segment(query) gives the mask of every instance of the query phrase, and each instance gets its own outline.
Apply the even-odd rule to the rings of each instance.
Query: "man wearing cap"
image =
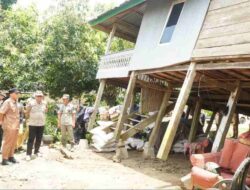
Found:
[[[17,163],[16,159],[14,158],[14,154],[18,133],[20,121],[20,115],[18,106],[17,102],[18,102],[19,95],[19,91],[15,88],[9,90],[9,96],[10,96],[3,104],[0,109],[0,123],[2,123],[3,133],[2,157],[2,165],[9,165],[9,162],[16,163]]]
[[[69,102],[70,98],[71,97],[67,94],[64,94],[62,98],[63,100],[63,104],[60,108],[58,112],[58,127],[61,128],[62,137],[61,140],[63,146],[65,147],[67,143],[68,140],[73,148],[74,143],[73,130],[74,127],[75,129],[75,118],[76,112],[73,105]],[[68,135],[69,139],[67,137]]]
[[[27,161],[31,160],[32,151],[34,143],[35,140],[34,152],[35,156],[39,156],[39,151],[43,135],[44,130],[45,122],[46,117],[45,117],[47,110],[47,106],[45,102],[43,100],[43,94],[41,91],[37,91],[35,94],[35,100],[29,102],[27,106],[26,117],[29,118],[29,123],[28,121],[29,129],[29,136],[27,146],[27,155],[26,159]]]

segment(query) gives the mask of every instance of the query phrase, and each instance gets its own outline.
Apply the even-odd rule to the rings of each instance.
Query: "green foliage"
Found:
[[[88,93],[83,93],[82,98],[85,105],[89,106],[94,105],[95,99],[96,99],[96,95],[95,91],[92,91]]]
[[[133,49],[134,48],[134,44],[132,42],[126,41],[120,38],[116,38],[118,37],[114,38],[111,46],[111,52],[118,52],[130,49]]]
[[[16,0],[0,0],[0,4],[2,9],[6,9],[5,10],[10,8],[12,4],[16,3],[18,1]]]
[[[82,24],[76,15],[68,9],[52,18],[45,25],[43,29],[44,39],[44,55],[43,60],[45,71],[46,88],[52,97],[58,97],[63,93],[67,93],[79,97],[83,92],[87,92],[97,88],[98,82],[94,79],[97,71],[97,64],[99,59],[99,55],[104,53],[104,45],[102,42],[102,36],[95,32],[86,24]]]
[[[55,111],[56,111],[56,104],[52,103],[48,104],[48,113],[46,115],[46,122],[45,127],[44,134],[48,135],[52,135],[54,139],[54,141],[59,141],[57,140],[61,139],[59,132],[58,134],[57,125],[57,115]]]
[[[87,13],[81,14],[81,18],[75,9],[66,6],[61,10],[58,13],[44,21],[39,20],[37,12],[34,8],[22,9],[9,9],[0,11],[0,56],[0,89],[8,89],[15,86],[24,91],[34,91],[38,89],[49,92],[51,97],[61,97],[62,93],[67,93],[74,97],[79,97],[84,93],[88,103],[93,105],[94,99],[94,94],[87,95],[89,92],[97,90],[98,82],[95,78],[98,67],[98,63],[100,56],[104,54],[104,50],[106,45],[107,35],[101,32],[92,30],[88,24],[84,23]],[[119,102],[119,97],[122,91],[118,88],[110,87],[105,99],[109,105],[113,105]],[[128,48],[132,48],[133,44],[116,37],[111,48],[112,52],[121,51]],[[103,12],[114,5],[100,6],[95,8],[96,13]],[[2,0],[0,4],[9,7],[8,3],[15,2],[13,1]],[[84,7],[84,11],[88,11],[87,4],[88,0],[84,0],[81,7]]]
[[[40,54],[39,47],[40,49],[41,38],[37,21],[37,15],[34,9],[30,8],[24,10],[18,9],[14,11],[10,9],[2,12],[3,19],[0,23],[0,62],[3,66],[3,67],[0,73],[0,79],[1,77],[0,86],[1,89],[7,89],[16,86],[23,90],[28,90],[32,88],[36,88],[39,82],[40,78],[42,74],[39,69],[40,65],[39,53]],[[36,74],[33,73],[36,71]]]

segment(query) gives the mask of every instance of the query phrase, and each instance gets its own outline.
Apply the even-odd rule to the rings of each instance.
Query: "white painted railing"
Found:
[[[133,54],[134,50],[126,50],[128,51],[124,51],[116,53],[106,55],[102,57],[100,62],[99,69],[108,69],[112,68],[125,67],[129,66],[130,61]]]

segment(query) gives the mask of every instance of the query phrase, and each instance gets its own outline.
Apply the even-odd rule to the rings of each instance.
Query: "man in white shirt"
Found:
[[[41,91],[37,91],[35,94],[35,100],[29,102],[27,106],[27,110],[26,115],[27,113],[27,118],[29,118],[29,123],[28,121],[29,129],[29,136],[27,146],[27,155],[26,159],[27,161],[31,160],[32,151],[34,142],[35,140],[35,145],[34,154],[37,156],[39,156],[39,151],[43,135],[43,131],[44,131],[46,117],[47,107],[46,103],[43,100],[43,94]]]
[[[65,147],[68,141],[69,142],[70,142],[72,148],[74,144],[73,128],[75,128],[75,125],[76,111],[74,107],[70,102],[70,97],[68,94],[64,94],[62,98],[63,100],[63,104],[60,108],[58,112],[58,127],[59,129],[60,127],[62,136],[61,141],[63,146]]]

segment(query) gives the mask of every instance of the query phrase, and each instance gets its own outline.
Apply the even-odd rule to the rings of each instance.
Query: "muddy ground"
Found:
[[[165,162],[157,160],[142,160],[141,152],[133,151],[129,151],[129,159],[121,161],[123,163],[114,163],[112,160],[113,153],[95,153],[89,149],[82,150],[76,149],[73,154],[74,160],[65,159],[59,150],[45,146],[40,150],[43,156],[30,161],[25,161],[25,152],[15,155],[20,162],[21,163],[8,166],[0,166],[0,188],[3,189],[164,189],[168,188],[173,189],[173,186],[180,186],[180,178],[189,172],[190,172],[190,165],[188,160],[182,155],[171,155],[169,160]]]

